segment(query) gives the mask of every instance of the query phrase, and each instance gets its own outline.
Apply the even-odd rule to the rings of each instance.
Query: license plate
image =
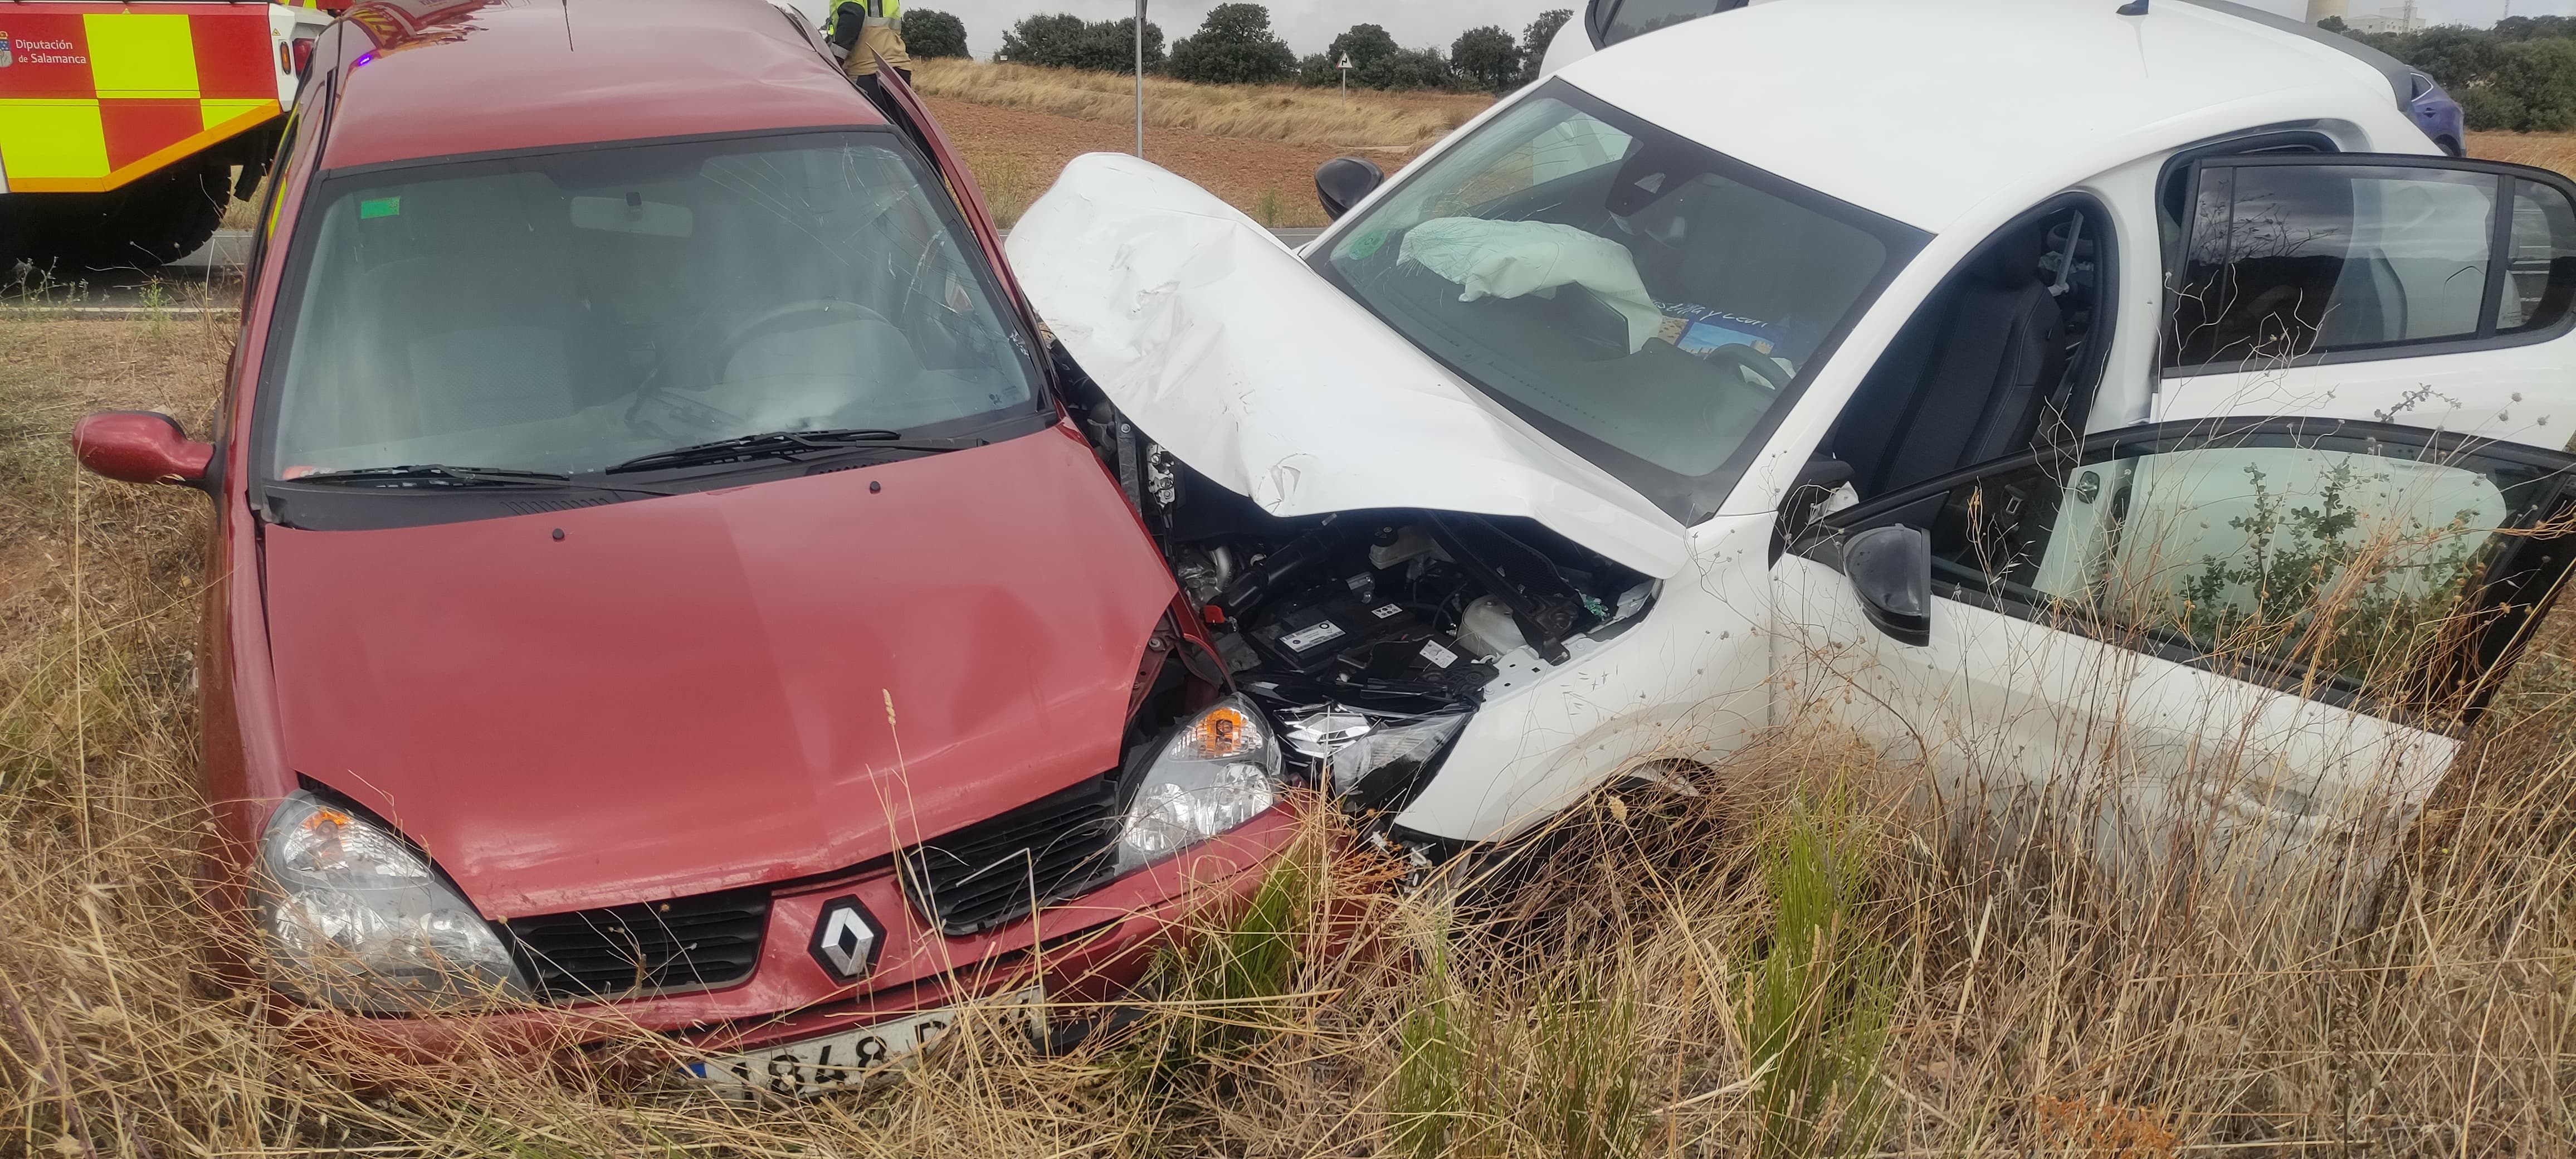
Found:
[[[1039,1035],[1044,1030],[1040,988],[1034,988],[965,1005],[914,1013],[871,1026],[780,1044],[740,1054],[717,1055],[682,1065],[689,1079],[725,1089],[801,1097],[858,1087],[912,1065],[966,1017],[999,1018]]]

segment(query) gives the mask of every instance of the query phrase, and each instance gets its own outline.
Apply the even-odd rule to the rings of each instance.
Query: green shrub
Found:
[[[927,9],[914,9],[903,14],[901,28],[908,54],[915,58],[970,58],[965,26],[960,18],[949,13]]]
[[[2562,18],[2543,18],[2551,23],[2515,18],[2523,22],[2489,31],[2447,24],[2410,33],[2345,33],[2384,51],[2432,77],[2462,104],[2465,127],[2477,131],[2555,132],[2576,128],[2576,41],[2561,31],[2571,25]]]
[[[1354,69],[1353,84],[1381,90],[1445,89],[1451,86],[1452,74],[1447,60],[1435,49],[1399,49],[1368,64]]]
[[[2528,132],[2557,132],[2576,127],[2576,41],[2555,38],[2503,44],[2493,86],[2519,101],[2519,114],[2507,128]]]
[[[1005,33],[997,59],[1017,63],[1118,73],[1134,73],[1135,27],[1133,18],[1092,22],[1069,14],[1027,16]],[[1145,25],[1144,63],[1148,72],[1158,70],[1166,58],[1161,27],[1149,20]]]
[[[1288,79],[1297,69],[1296,57],[1286,44],[1271,30],[1268,9],[1257,3],[1222,3],[1210,10],[1198,32],[1173,44],[1166,72],[1175,79],[1199,83],[1272,83]]]
[[[1499,26],[1484,26],[1463,32],[1453,44],[1449,56],[1451,68],[1463,81],[1485,90],[1500,93],[1517,85],[1522,69],[1522,49],[1509,33]]]
[[[1882,1120],[1876,1086],[1895,996],[1889,949],[1867,928],[1861,909],[1873,866],[1873,832],[1845,801],[1829,800],[1819,805],[1801,805],[1766,853],[1763,867],[1776,909],[1775,920],[1744,984],[1740,1016],[1759,1088],[1760,1142],[1766,1154],[1795,1156],[1869,1147]]]

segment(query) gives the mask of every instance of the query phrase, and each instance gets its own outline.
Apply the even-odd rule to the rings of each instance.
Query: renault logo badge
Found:
[[[857,980],[873,972],[883,939],[883,928],[855,896],[842,896],[826,902],[822,909],[810,949],[812,956],[830,976],[843,981]]]

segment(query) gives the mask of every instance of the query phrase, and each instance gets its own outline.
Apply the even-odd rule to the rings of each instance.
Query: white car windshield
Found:
[[[1377,201],[1315,260],[1320,270],[1397,331],[1519,415],[1690,523],[1716,510],[1764,433],[1849,326],[1926,238],[1921,232],[1746,166],[1602,105],[1562,82],[1554,82],[1483,126]]]
[[[867,431],[872,438],[969,436],[1037,412],[1042,396],[1025,337],[997,306],[998,292],[935,181],[890,132],[856,131],[610,147],[364,172],[327,179],[307,211],[281,317],[290,327],[264,412],[267,478],[287,480],[420,464],[574,475],[607,470],[662,451],[772,432]]]

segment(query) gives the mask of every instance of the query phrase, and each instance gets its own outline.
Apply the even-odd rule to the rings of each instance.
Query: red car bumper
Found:
[[[298,1008],[293,1025],[318,1047],[423,1064],[478,1052],[541,1053],[648,1035],[668,1036],[678,1053],[745,1050],[862,1027],[911,1013],[1041,984],[1050,1004],[1099,1002],[1135,983],[1156,949],[1196,922],[1220,921],[1239,911],[1301,828],[1299,809],[1284,804],[1234,832],[1005,927],[967,938],[944,938],[905,903],[892,870],[808,884],[774,896],[758,966],[746,981],[721,989],[600,1003],[455,1016],[386,1019]],[[832,979],[809,952],[822,906],[828,899],[856,895],[884,927],[886,942],[874,973],[854,985]]]

